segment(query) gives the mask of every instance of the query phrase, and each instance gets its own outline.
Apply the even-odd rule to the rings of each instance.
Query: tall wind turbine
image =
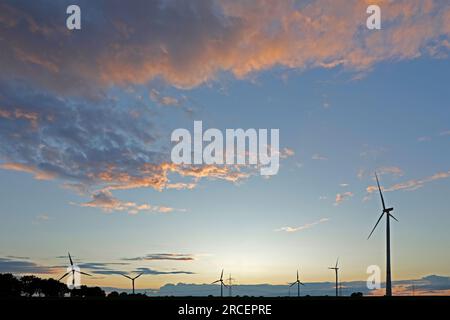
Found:
[[[377,174],[375,172],[375,175],[379,192],[383,208],[381,215],[376,223],[369,236],[368,239],[370,238],[380,221],[383,217],[384,214],[386,214],[386,256],[387,254],[386,261],[386,296],[392,296],[391,270],[390,244],[390,218],[392,218],[397,221],[398,221],[391,213],[395,208],[386,208],[384,199]]]
[[[304,286],[304,285],[299,279],[299,273],[297,269],[297,276],[296,281],[291,284],[290,287],[295,286],[293,285],[297,284],[297,296],[300,297],[300,285]]]
[[[339,295],[338,289],[339,289],[338,272],[339,269],[338,264],[339,259],[338,257],[335,265],[335,267],[330,267],[328,268],[335,271],[336,290],[336,297],[340,296]]]
[[[123,276],[131,280],[132,282],[132,293],[134,296],[135,292],[135,280],[143,274],[144,273],[141,273],[137,275],[138,276],[132,277],[128,276],[124,274],[120,274]]]
[[[228,286],[224,283],[223,279],[223,275],[224,271],[223,268],[221,274],[220,279],[217,280],[211,283],[212,284],[219,283],[220,281],[221,291],[221,297],[223,297],[223,289],[224,285],[226,287]]]
[[[91,276],[90,274],[82,272],[78,270],[73,263],[73,261],[69,252],[68,253],[68,254],[71,270],[58,279],[58,281],[60,281],[67,276],[72,273],[72,286],[75,287],[75,273],[83,274],[84,275]]]

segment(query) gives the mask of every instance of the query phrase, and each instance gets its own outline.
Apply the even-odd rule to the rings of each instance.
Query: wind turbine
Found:
[[[223,279],[223,275],[224,271],[223,268],[221,274],[220,279],[217,280],[211,283],[212,284],[219,283],[220,281],[221,291],[221,297],[223,297],[223,287],[229,287],[224,283]]]
[[[229,278],[226,280],[228,280],[229,294],[230,298],[232,295],[232,281],[237,280],[233,278],[232,279],[231,274],[229,274]]]
[[[392,296],[391,270],[390,244],[390,218],[392,218],[397,221],[398,221],[391,213],[394,209],[393,207],[389,208],[386,208],[384,199],[377,174],[375,173],[378,188],[382,203],[383,209],[382,213],[368,237],[367,239],[369,239],[375,230],[377,226],[386,213],[386,256],[387,254],[386,261],[386,296]]]
[[[135,292],[135,280],[143,274],[144,273],[141,273],[137,275],[138,276],[132,277],[128,276],[124,274],[120,274],[123,276],[131,280],[132,282],[132,293],[134,296]]]
[[[300,285],[304,286],[304,285],[299,279],[299,273],[297,269],[297,277],[296,281],[291,284],[290,287],[295,286],[293,285],[297,284],[297,296],[300,297]]]
[[[70,253],[68,251],[68,255],[70,263],[71,270],[58,279],[58,281],[60,281],[67,276],[72,273],[72,286],[75,287],[75,273],[83,274],[84,275],[91,276],[90,274],[79,271],[79,268],[76,268],[71,257]]]
[[[338,269],[339,271],[338,263],[339,259],[338,257],[335,265],[335,267],[330,267],[328,268],[335,271],[336,291],[336,296],[337,298],[339,294],[338,290],[339,288],[338,281]]]

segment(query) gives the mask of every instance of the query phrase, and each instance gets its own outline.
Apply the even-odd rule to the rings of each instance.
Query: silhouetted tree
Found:
[[[351,297],[362,297],[363,295],[363,293],[361,292],[353,292],[351,295]]]
[[[40,292],[41,286],[40,288],[41,283],[41,279],[35,276],[31,275],[25,275],[27,276],[23,276],[19,279],[22,285],[22,292],[29,297],[31,297],[35,294],[39,294]]]
[[[83,285],[78,289],[73,289],[71,292],[71,296],[74,297],[83,297],[81,298],[88,297],[105,297],[105,292],[99,287],[88,287],[84,285]]]
[[[40,284],[41,291],[44,296],[47,297],[64,297],[65,293],[69,292],[69,291],[66,285],[54,279],[49,278],[51,279],[41,279]]]
[[[116,291],[114,291],[108,294],[108,298],[117,298],[119,297],[119,293]]]
[[[129,295],[125,292],[121,292],[120,294],[120,298],[121,296],[123,298],[128,296]]]
[[[0,297],[17,297],[21,295],[21,282],[15,277],[11,274],[7,273],[9,274],[0,274]]]

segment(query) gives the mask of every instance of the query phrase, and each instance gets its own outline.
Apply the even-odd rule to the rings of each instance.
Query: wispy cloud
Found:
[[[386,192],[390,192],[399,190],[412,191],[422,188],[426,184],[438,180],[446,179],[450,177],[450,171],[445,172],[440,172],[430,176],[420,179],[413,179],[400,183],[398,183],[386,188],[382,187],[382,190]],[[373,185],[367,187],[366,190],[369,194],[378,190],[377,186]]]
[[[148,204],[138,204],[134,202],[126,201],[122,201],[114,197],[111,192],[107,190],[103,190],[93,194],[91,201],[79,204],[83,207],[88,207],[99,208],[106,212],[121,211],[125,211],[131,214],[136,214],[142,211],[151,212],[164,213],[168,213],[178,211],[187,211],[184,209],[177,209],[165,206],[156,206]]]
[[[178,99],[174,97],[162,95],[160,92],[155,89],[152,89],[149,95],[151,99],[161,105],[166,106],[173,106],[177,107],[181,106],[181,101]]]
[[[163,271],[151,269],[150,268],[142,267],[143,268],[138,268],[136,269],[136,273],[142,273],[145,275],[169,275],[184,274],[191,275],[196,273],[190,271],[176,270]]]
[[[327,160],[329,159],[325,156],[318,154],[314,154],[312,157],[313,160],[317,160],[322,161]]]
[[[385,167],[380,167],[376,169],[376,173],[380,176],[385,175],[391,175],[399,177],[399,176],[403,176],[404,174],[403,170],[399,167],[393,166],[383,166]]]
[[[50,172],[45,171],[37,168],[37,167],[25,164],[19,163],[2,163],[4,164],[0,164],[0,169],[15,171],[28,173],[34,175],[34,178],[38,180],[51,180],[55,178],[55,175]]]
[[[431,137],[427,136],[422,136],[416,139],[418,140],[416,141],[420,142],[424,142],[431,141]]]
[[[290,233],[302,231],[313,227],[319,224],[329,221],[329,218],[323,218],[319,220],[314,222],[305,224],[301,226],[293,227],[288,227],[290,226],[284,227],[280,227],[282,228],[275,229],[275,231],[280,232],[281,231]]]
[[[125,258],[122,260],[131,261],[139,261],[146,260],[150,261],[157,260],[181,261],[191,261],[195,260],[195,259],[194,255],[190,254],[168,253],[157,253],[155,254],[148,254],[144,256],[137,257],[131,258]]]
[[[343,193],[339,193],[336,195],[334,205],[337,206],[349,198],[354,196],[355,195],[351,192],[350,191]]]

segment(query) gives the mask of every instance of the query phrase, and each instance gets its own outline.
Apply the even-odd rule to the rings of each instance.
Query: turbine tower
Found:
[[[141,273],[137,275],[138,276],[132,277],[128,276],[124,274],[120,274],[123,276],[131,280],[132,282],[132,293],[134,296],[135,292],[135,280],[143,274],[144,273]]]
[[[71,270],[64,274],[63,276],[58,279],[58,281],[60,281],[64,278],[70,274],[72,274],[72,286],[75,287],[75,273],[83,274],[84,275],[91,276],[90,274],[82,272],[73,264],[73,261],[69,252],[68,251],[68,256],[70,264]]]
[[[217,280],[211,283],[212,284],[219,283],[220,281],[221,293],[221,297],[223,297],[223,287],[229,287],[224,283],[223,279],[223,275],[224,271],[223,268],[221,274],[220,279]]]
[[[339,295],[339,291],[338,293],[339,288],[338,273],[339,268],[338,265],[339,258],[338,257],[335,265],[335,267],[330,267],[328,268],[335,271],[336,290],[336,297],[340,296]]]
[[[390,218],[392,218],[397,221],[399,221],[390,213],[395,209],[392,207],[386,208],[384,199],[377,174],[375,172],[375,175],[379,192],[383,208],[381,215],[376,223],[374,227],[369,235],[368,240],[375,230],[377,226],[385,214],[386,214],[386,269],[386,296],[392,296],[391,270],[390,242]]]
[[[299,273],[297,269],[297,276],[296,281],[291,284],[290,287],[290,288],[296,284],[297,284],[297,296],[300,297],[300,285],[304,286],[304,285],[299,279]]]

